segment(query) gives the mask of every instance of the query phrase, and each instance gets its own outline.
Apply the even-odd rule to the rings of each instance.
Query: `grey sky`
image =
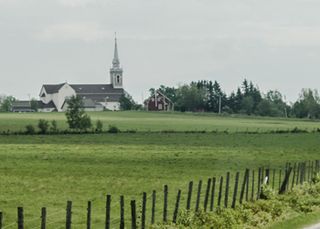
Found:
[[[262,90],[271,89],[278,89],[287,95],[288,100],[295,100],[303,87],[319,88],[320,82],[320,1],[313,0],[154,0],[0,0],[0,93],[11,94],[20,98],[37,97],[42,84],[67,82],[74,83],[109,83],[109,68],[112,62],[114,31],[118,34],[120,60],[123,67],[125,88],[136,100],[141,101],[142,93],[146,98],[148,89],[163,84],[172,86],[198,79],[218,80],[227,93],[236,88],[245,77],[257,83]]]

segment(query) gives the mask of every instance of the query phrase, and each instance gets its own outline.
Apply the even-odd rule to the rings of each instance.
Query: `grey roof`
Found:
[[[56,107],[54,103],[52,102],[54,101],[51,101],[47,104],[46,104],[41,101],[37,101],[38,103],[38,108],[41,109],[48,108],[52,108],[56,109]]]
[[[31,101],[16,101],[12,103],[12,108],[31,108]]]
[[[125,92],[123,88],[113,88],[112,84],[69,84],[75,91],[77,95],[84,99],[90,99],[94,102],[103,102],[107,101],[112,102],[118,102],[121,97],[121,96],[125,94]],[[53,85],[49,84],[43,85],[43,86],[48,94],[50,94],[57,93],[64,84],[63,82],[63,84],[59,84]]]
[[[91,99],[93,101],[98,102],[96,101],[103,102],[108,101],[110,102],[119,101],[120,97],[125,94],[124,89],[120,88],[115,88],[110,84],[71,84],[70,86],[76,91],[77,95],[78,95],[85,100],[87,99]]]
[[[50,94],[57,93],[60,89],[65,83],[61,83],[63,84],[44,84],[43,86],[48,94]]]
[[[78,94],[82,99],[87,100],[85,99],[90,99],[96,102],[118,102],[123,94]]]
[[[112,93],[119,94],[123,94],[123,92],[124,90],[120,88],[113,88],[112,84],[70,84],[71,87],[75,90],[77,94],[108,94]]]
[[[12,105],[12,109],[16,110],[19,109],[31,109],[31,101],[14,101]],[[53,102],[51,101],[47,104],[46,104],[41,101],[36,101],[37,103],[37,108],[41,109],[44,108],[56,108]]]

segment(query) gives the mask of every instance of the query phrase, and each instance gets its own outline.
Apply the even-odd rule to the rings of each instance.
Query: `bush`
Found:
[[[49,126],[49,122],[43,119],[40,119],[38,123],[38,128],[40,129],[40,133],[42,134],[46,134],[48,130]]]
[[[35,130],[34,126],[30,124],[25,127],[26,129],[25,133],[31,135],[35,134],[36,131]]]
[[[51,132],[55,133],[59,132],[58,131],[57,121],[56,120],[52,120],[51,123],[51,129],[50,127]]]
[[[111,133],[120,133],[120,129],[117,127],[113,125],[109,125],[109,127],[108,132]]]
[[[103,125],[102,121],[98,120],[96,123],[96,132],[97,132],[101,133],[103,130]]]

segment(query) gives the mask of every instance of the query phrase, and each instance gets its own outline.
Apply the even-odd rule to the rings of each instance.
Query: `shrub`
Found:
[[[32,135],[35,134],[36,131],[35,130],[34,126],[30,124],[25,127],[26,129],[25,133],[28,134]]]
[[[102,121],[98,120],[97,119],[96,126],[96,132],[97,132],[101,133],[103,130],[103,125]]]
[[[49,126],[49,122],[47,120],[41,119],[40,119],[38,123],[38,128],[40,129],[40,133],[42,134],[46,134],[48,130]]]
[[[113,125],[109,125],[109,127],[108,132],[111,133],[119,133],[120,131],[121,130],[117,127]]]
[[[54,133],[58,132],[57,120],[56,122],[56,120],[52,120],[51,123],[51,129],[50,127],[51,132],[55,132]]]

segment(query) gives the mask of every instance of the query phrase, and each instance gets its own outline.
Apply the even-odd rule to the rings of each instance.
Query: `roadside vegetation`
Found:
[[[224,208],[218,209],[214,212],[209,212],[200,211],[196,212],[192,211],[182,211],[176,224],[166,225],[161,225],[161,224],[151,227],[156,229],[175,228],[217,228],[221,229],[248,228],[265,228],[270,227],[280,221],[283,221],[301,215],[309,214],[315,212],[320,212],[320,178],[318,174],[310,185],[310,183],[305,183],[301,186],[297,186],[292,190],[286,194],[282,195],[278,195],[270,186],[264,185],[262,188],[263,199],[252,202],[247,202],[242,205],[238,206],[234,209],[228,208]]]

